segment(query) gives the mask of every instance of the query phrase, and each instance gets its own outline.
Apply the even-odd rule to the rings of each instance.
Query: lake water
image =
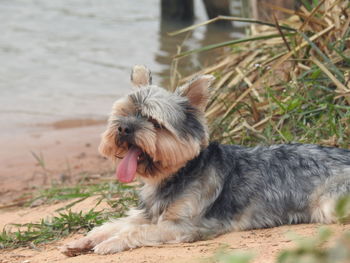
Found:
[[[136,1],[109,0],[0,0],[0,62],[0,133],[9,135],[29,129],[37,129],[38,125],[65,119],[82,118],[105,119],[114,100],[128,92],[130,88],[129,80],[130,70],[134,64],[145,64],[153,71],[154,83],[166,84],[166,77],[169,73],[171,58],[176,52],[176,46],[183,42],[184,35],[174,38],[160,32],[159,0]],[[211,33],[204,28],[199,28],[185,41],[185,47],[189,49],[231,38],[234,34]],[[200,58],[196,55],[183,62],[181,70],[183,74],[194,71],[213,60],[209,53]],[[201,2],[196,0],[196,23],[207,19]]]

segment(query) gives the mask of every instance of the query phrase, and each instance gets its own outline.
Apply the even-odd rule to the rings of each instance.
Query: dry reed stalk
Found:
[[[264,36],[278,34],[281,38],[259,39],[262,34],[256,35],[253,40],[242,45],[233,43],[240,46],[240,50],[227,53],[221,61],[194,74],[214,74],[217,78],[212,90],[212,100],[209,104],[206,113],[212,128],[213,137],[224,142],[243,141],[246,136],[272,141],[279,137],[281,141],[287,141],[292,137],[307,141],[312,136],[321,136],[322,131],[315,131],[304,119],[316,116],[321,122],[315,124],[316,127],[322,127],[321,123],[327,123],[324,116],[318,114],[330,107],[339,110],[337,120],[334,125],[342,125],[342,136],[350,136],[350,106],[349,69],[345,69],[349,62],[350,9],[347,0],[322,0],[317,3],[313,9],[308,10],[304,7],[296,11],[266,4],[273,9],[294,15],[290,20],[280,21],[275,20],[274,28],[269,24],[252,21],[256,24],[264,24],[259,26]],[[323,74],[321,79],[326,78],[320,87],[315,89],[315,95],[307,93],[320,74]],[[292,118],[297,125],[304,127],[306,133],[301,133],[299,127],[290,127]],[[329,96],[333,98],[330,104],[325,109],[323,98]],[[297,34],[293,35],[285,35],[286,28],[290,31],[296,30]],[[185,32],[195,29],[196,25],[181,31]],[[229,17],[220,17],[213,20],[224,19],[229,20]],[[307,76],[312,78],[309,86]],[[322,105],[317,105],[318,100],[323,103]],[[288,128],[292,130],[293,134],[289,134]],[[212,21],[201,23],[206,25]],[[192,75],[182,81],[194,77]],[[328,141],[323,138],[318,141]],[[296,109],[298,114],[293,115]],[[315,96],[315,102],[311,99]],[[304,86],[309,88],[305,90]]]

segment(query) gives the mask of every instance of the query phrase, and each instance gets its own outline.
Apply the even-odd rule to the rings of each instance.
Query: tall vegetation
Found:
[[[295,142],[310,143],[317,143],[334,146],[349,147],[350,132],[350,5],[348,0],[314,0],[311,5],[306,1],[299,11],[284,9],[272,5],[272,8],[291,14],[290,18],[283,21],[265,22],[255,20],[230,17],[220,17],[201,24],[207,24],[219,19],[248,22],[252,24],[251,35],[245,38],[212,45],[178,54],[178,58],[194,52],[201,52],[220,47],[226,47],[230,50],[225,57],[215,64],[195,74],[213,74],[217,77],[212,92],[212,99],[207,109],[207,116],[210,123],[212,138],[227,143],[234,143],[247,145]],[[177,34],[196,29],[199,24],[173,33]]]

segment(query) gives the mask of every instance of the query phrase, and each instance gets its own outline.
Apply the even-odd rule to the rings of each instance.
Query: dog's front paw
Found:
[[[104,241],[93,248],[93,251],[98,254],[112,254],[120,252],[126,250],[130,248],[123,240],[117,237],[114,237]]]
[[[61,247],[60,251],[67,256],[71,257],[76,256],[82,254],[90,253],[94,245],[91,239],[85,237],[80,239],[79,239],[72,242],[62,247]]]

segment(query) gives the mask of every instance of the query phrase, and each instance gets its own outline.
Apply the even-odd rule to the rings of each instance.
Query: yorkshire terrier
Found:
[[[331,223],[336,221],[334,207],[337,199],[350,193],[350,150],[304,144],[287,144],[249,148],[233,145],[224,145],[208,142],[208,130],[204,115],[209,96],[209,88],[214,78],[210,75],[201,75],[172,92],[151,84],[151,73],[145,66],[134,66],[131,76],[131,80],[136,90],[127,96],[115,102],[99,148],[100,152],[117,163],[116,177],[123,183],[132,182],[137,176],[143,184],[139,197],[140,201],[138,209],[131,209],[127,217],[111,221],[95,228],[84,237],[63,247],[62,252],[69,257],[85,253],[111,254],[143,246],[155,246],[166,243],[193,242],[233,231],[273,227],[285,224],[310,223]]]

